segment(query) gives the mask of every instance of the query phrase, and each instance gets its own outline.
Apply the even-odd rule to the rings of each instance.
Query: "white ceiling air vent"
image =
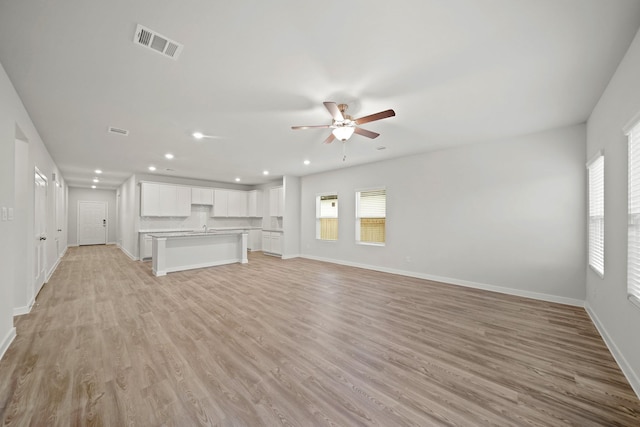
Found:
[[[134,43],[154,51],[170,58],[177,60],[183,48],[183,45],[167,38],[139,24],[138,23],[134,37]]]
[[[108,127],[108,132],[111,133],[123,136],[128,136],[130,131],[122,129],[114,127]]]

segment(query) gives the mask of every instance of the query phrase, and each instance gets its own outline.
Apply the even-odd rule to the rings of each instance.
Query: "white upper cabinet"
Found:
[[[245,191],[228,190],[228,217],[247,217],[247,195]]]
[[[213,208],[211,212],[211,216],[216,217],[228,217],[228,194],[227,190],[221,189],[214,189],[214,203]]]
[[[191,190],[191,203],[197,205],[206,205],[210,206],[214,204],[214,191],[212,188],[208,188],[192,187]]]
[[[145,183],[144,181],[141,185],[141,206],[140,215],[144,217],[186,217],[191,215],[191,191],[190,187],[179,186],[166,184],[152,183]]]
[[[262,217],[262,190],[252,190],[247,193],[247,217]]]
[[[284,211],[284,191],[283,187],[275,187],[270,189],[270,216],[279,217],[283,217]]]

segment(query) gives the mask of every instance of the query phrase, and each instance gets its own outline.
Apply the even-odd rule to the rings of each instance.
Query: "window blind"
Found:
[[[604,275],[604,158],[600,152],[587,166],[588,170],[589,215],[589,233],[588,240],[589,248],[588,252],[589,256],[589,265],[597,272],[601,275]]]
[[[357,215],[358,218],[386,218],[386,190],[384,189],[379,190],[363,191],[359,192]]]
[[[633,126],[628,135],[628,234],[628,273],[627,277],[629,298],[640,305],[640,121]]]

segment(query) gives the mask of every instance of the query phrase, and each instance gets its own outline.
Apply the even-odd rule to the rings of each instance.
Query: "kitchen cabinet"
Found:
[[[247,193],[244,191],[240,191],[228,190],[228,217],[247,217]]]
[[[248,249],[252,251],[258,251],[262,249],[262,231],[258,229],[253,229],[248,231]]]
[[[247,193],[247,216],[257,218],[262,217],[262,190],[252,190]]]
[[[262,231],[262,249],[263,253],[271,254],[276,255],[282,255],[282,232],[276,231]]]
[[[224,217],[228,216],[228,194],[227,190],[221,189],[214,189],[214,203],[211,216],[216,217]]]
[[[142,260],[147,259],[152,257],[152,238],[150,234],[142,233],[140,235],[140,254],[139,259]]]
[[[189,187],[156,183],[149,183],[143,182],[141,185],[141,204],[140,215],[144,217],[188,217],[191,213],[191,188]]]
[[[235,190],[215,189],[214,192],[214,206],[211,217],[247,217],[247,192]]]
[[[275,187],[270,189],[270,216],[279,217],[284,217],[284,191],[283,187]]]
[[[192,187],[191,190],[191,204],[200,205],[206,205],[210,206],[214,204],[214,190],[210,188],[206,188]]]

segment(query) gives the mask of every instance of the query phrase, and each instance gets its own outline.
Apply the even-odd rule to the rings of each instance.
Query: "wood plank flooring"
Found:
[[[5,426],[136,426],[159,425],[192,426],[487,426],[640,426],[640,400],[636,397],[583,309],[308,260],[281,260],[254,252],[247,265],[235,264],[153,277],[150,264],[131,261],[114,246],[70,248],[49,283],[44,286],[31,313],[16,320],[18,335],[0,363],[0,418]]]

